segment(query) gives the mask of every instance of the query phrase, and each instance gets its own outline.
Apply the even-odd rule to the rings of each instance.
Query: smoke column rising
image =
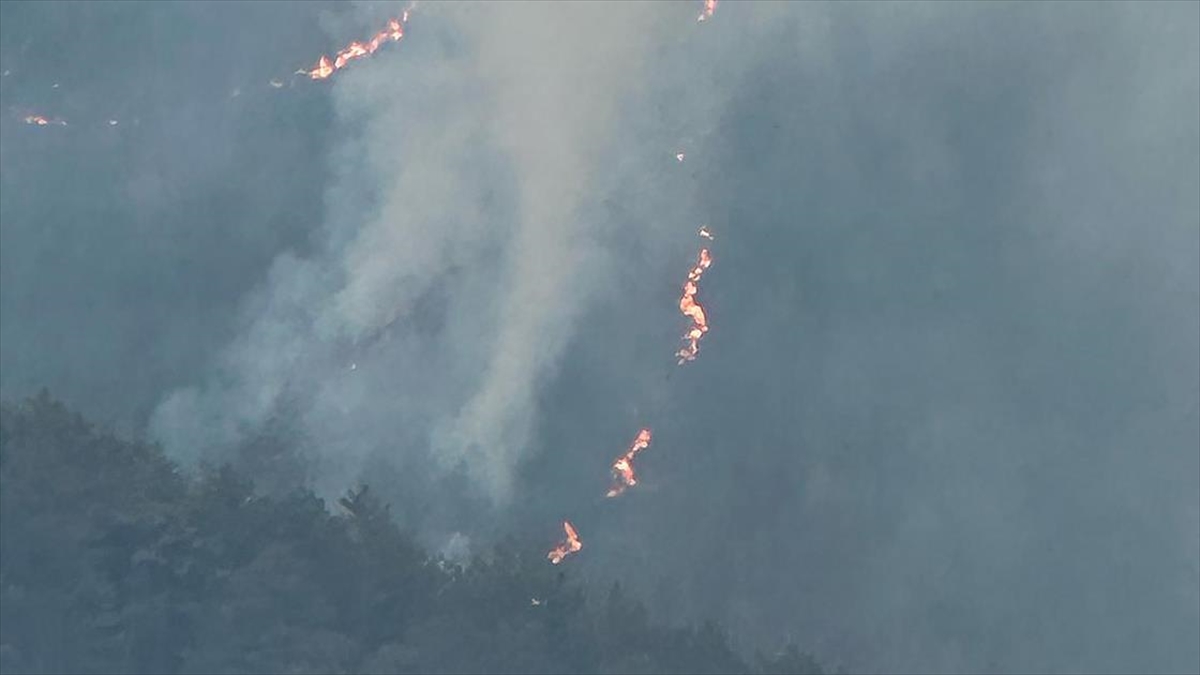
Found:
[[[484,512],[458,495],[511,502],[505,532],[544,531],[569,516],[588,540],[572,566],[591,579],[629,578],[665,619],[716,617],[764,650],[789,636],[831,661],[882,672],[1196,672],[1200,550],[1197,355],[1198,46],[1196,4],[730,3],[697,25],[697,4],[437,4],[418,7],[403,41],[335,77],[332,172],[317,253],[279,253],[264,284],[246,298],[241,329],[207,376],[170,395],[155,414],[154,430],[178,457],[219,458],[282,419],[296,422],[311,478],[327,493],[367,476],[374,489],[390,489],[381,465],[436,503],[463,510],[439,525],[422,512],[404,522],[446,533]],[[713,319],[703,358],[681,370],[668,357],[682,327],[676,301],[701,222],[713,225],[719,258],[702,292]],[[602,499],[611,454],[641,424],[655,428],[656,448],[639,459],[639,488],[620,501]],[[376,26],[401,7],[366,5],[330,33],[333,46]],[[489,539],[467,530],[452,548]]]
[[[509,499],[516,462],[529,451],[536,388],[558,362],[601,275],[598,264],[606,255],[599,236],[614,224],[585,218],[580,206],[606,184],[605,143],[615,131],[620,102],[635,88],[657,30],[677,8],[643,4],[599,4],[490,3],[460,6],[430,5],[415,13],[407,39],[395,49],[347,71],[333,84],[336,106],[348,138],[333,161],[340,174],[328,195],[329,211],[322,254],[305,260],[284,252],[275,261],[268,281],[246,305],[246,329],[221,357],[217,376],[169,395],[154,416],[153,429],[177,455],[198,457],[235,446],[258,431],[286,400],[297,402],[308,445],[322,466],[314,474],[333,491],[356,477],[366,457],[404,438],[428,449],[443,469],[461,465],[494,501]],[[413,37],[420,31],[444,33],[451,46]],[[369,5],[362,12],[366,24],[384,8]]]
[[[0,96],[0,395],[11,400],[45,385],[90,417],[140,431],[158,403],[153,430],[179,459],[239,459],[264,489],[291,487],[298,470],[328,495],[363,479],[444,556],[460,561],[500,533],[534,538],[527,550],[541,554],[563,517],[578,525],[587,547],[567,564],[595,591],[620,578],[664,621],[718,618],[752,648],[774,651],[785,638],[855,672],[1200,672],[1200,260],[1200,6],[1195,3],[722,3],[711,21],[695,22],[699,4],[419,6],[406,38],[324,82],[268,83],[377,28],[403,6],[252,3],[0,3]],[[684,325],[675,304],[703,222],[718,235],[702,295],[713,320],[703,358],[680,370],[669,356]],[[638,456],[638,487],[616,501],[602,498],[613,455],[642,424],[654,427],[655,449]],[[62,117],[69,127],[25,125],[28,112]]]

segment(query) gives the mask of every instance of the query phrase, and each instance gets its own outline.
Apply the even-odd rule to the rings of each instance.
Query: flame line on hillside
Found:
[[[691,325],[681,339],[688,344],[676,353],[679,365],[695,359],[699,349],[699,341],[707,332],[709,328],[705,311],[696,299],[699,288],[698,284],[704,272],[712,263],[712,258],[708,248],[700,248],[697,262],[688,274],[679,303],[680,312],[691,319]],[[713,235],[703,226],[700,231],[701,236],[711,239]]]
[[[614,483],[605,496],[609,498],[619,496],[627,489],[637,484],[637,479],[632,462],[637,453],[647,448],[650,444],[652,437],[650,429],[642,428],[627,451],[616,459],[612,465]]]
[[[50,118],[37,114],[29,114],[24,117],[23,120],[26,124],[38,126],[48,126],[52,125],[67,126],[67,122],[60,118]]]
[[[563,527],[567,538],[548,552],[547,557],[551,563],[556,565],[569,555],[577,552],[582,549],[582,543],[575,529],[569,521],[563,521]]]
[[[373,54],[384,44],[389,41],[398,42],[404,38],[404,26],[407,24],[413,4],[404,10],[399,18],[389,19],[386,28],[378,32],[369,40],[365,42],[354,41],[338,52],[332,59],[326,55],[321,56],[311,70],[299,70],[294,74],[307,76],[313,80],[324,80],[346,67],[350,62]]]

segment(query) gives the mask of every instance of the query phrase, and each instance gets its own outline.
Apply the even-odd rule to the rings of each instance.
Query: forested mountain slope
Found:
[[[301,490],[281,498],[256,495],[252,485],[226,466],[186,478],[155,446],[123,440],[98,430],[45,394],[0,408],[0,669],[4,672],[304,673],[367,672],[690,672],[820,673],[817,662],[792,647],[770,658],[737,655],[719,627],[673,628],[650,625],[643,607],[616,587],[596,596],[570,579],[570,571],[549,566],[541,554],[502,546],[463,565],[451,565],[422,551],[367,489],[350,492],[333,514],[315,495]]]

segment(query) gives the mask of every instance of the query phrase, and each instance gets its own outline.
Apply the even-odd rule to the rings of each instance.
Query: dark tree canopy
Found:
[[[263,497],[229,466],[212,468],[193,478],[183,476],[157,446],[125,441],[97,429],[44,392],[24,403],[0,406],[0,668],[3,672],[252,673],[568,672],[821,673],[816,661],[791,646],[774,657],[746,660],[732,649],[723,630],[714,624],[675,628],[652,625],[644,607],[617,585],[596,599],[538,553],[502,545],[464,565],[452,565],[421,550],[382,503],[366,488],[352,490],[332,512],[309,491]]]

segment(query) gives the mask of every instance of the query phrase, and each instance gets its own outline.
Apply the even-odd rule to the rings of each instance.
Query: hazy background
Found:
[[[403,39],[321,84],[290,75],[351,40],[368,37],[403,4],[0,3],[0,311],[0,394],[16,398],[44,385],[99,421],[160,440],[181,463],[235,460],[272,490],[305,480],[330,497],[365,479],[434,547],[453,552],[511,534],[532,548],[552,544],[562,517],[577,523],[587,547],[569,566],[598,585],[623,577],[668,621],[715,616],[746,646],[773,647],[789,637],[828,661],[878,671],[1200,671],[1200,47],[1200,4],[722,3],[710,22],[695,23],[700,3],[419,5]],[[701,222],[718,236],[700,294],[713,326],[695,363],[676,369],[679,286],[696,253]],[[604,500],[608,465],[646,424],[656,441],[638,460],[643,483],[616,501]],[[35,128],[20,121],[29,112],[65,117],[70,126]]]

